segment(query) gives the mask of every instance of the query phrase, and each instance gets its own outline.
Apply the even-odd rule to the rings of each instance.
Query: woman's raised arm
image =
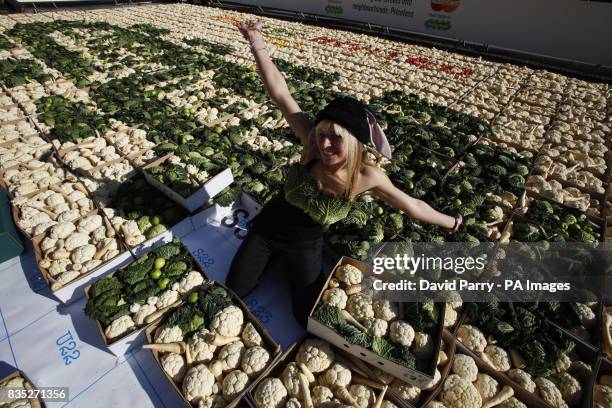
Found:
[[[367,177],[370,185],[373,186],[369,190],[386,203],[396,208],[401,210],[410,217],[416,220],[421,221],[440,226],[448,230],[456,230],[462,222],[461,215],[457,218],[439,212],[423,201],[410,196],[395,186],[384,172],[377,168],[369,167]]]
[[[246,21],[238,24],[238,28],[244,37],[249,41],[257,66],[258,70],[266,91],[275,104],[279,107],[285,119],[291,128],[301,141],[303,145],[307,144],[309,134],[313,126],[312,122],[304,112],[300,108],[290,93],[284,77],[275,65],[266,51],[264,39],[260,31],[262,25],[260,21]]]

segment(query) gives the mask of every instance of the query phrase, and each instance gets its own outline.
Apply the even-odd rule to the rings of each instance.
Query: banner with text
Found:
[[[571,0],[515,0],[511,1],[465,0],[310,0],[306,2],[289,2],[281,0],[233,0],[238,3],[295,11],[369,23],[441,37],[477,43],[502,48],[595,64],[612,66],[612,43],[607,39],[612,38],[612,3]]]

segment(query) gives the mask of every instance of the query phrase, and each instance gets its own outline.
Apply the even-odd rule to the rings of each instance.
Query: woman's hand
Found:
[[[449,232],[454,233],[456,233],[459,229],[460,227],[463,223],[463,218],[461,214],[460,213],[454,216],[455,220],[455,224],[454,228],[449,229]]]
[[[259,20],[247,20],[237,24],[238,29],[245,39],[249,41],[252,44],[257,38],[262,38],[261,33],[261,28],[263,27],[263,23]]]

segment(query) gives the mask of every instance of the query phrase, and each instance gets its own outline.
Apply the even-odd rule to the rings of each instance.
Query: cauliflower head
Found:
[[[295,397],[291,397],[293,398],[288,399],[285,404],[285,408],[301,408],[301,404],[299,400]]]
[[[284,406],[287,395],[287,391],[283,385],[282,381],[280,379],[273,377],[268,377],[261,381],[254,394],[254,398],[257,406],[257,408],[281,408]]]
[[[388,328],[388,322],[382,319],[374,318],[365,319],[363,323],[369,334],[373,336],[377,336],[382,337],[386,335]]]
[[[382,300],[377,300],[373,302],[374,317],[380,319],[384,320],[388,322],[394,320],[397,316],[398,311],[397,310],[397,305],[393,303],[386,299]]]
[[[593,391],[593,399],[594,403],[593,408],[609,408],[612,404],[612,387],[603,385],[595,384]]]
[[[483,402],[487,402],[495,396],[499,391],[499,385],[497,381],[488,375],[484,373],[480,373],[477,375],[477,379],[474,383],[474,385],[478,391],[483,401]]]
[[[246,350],[242,358],[241,365],[243,371],[250,377],[254,377],[258,375],[264,370],[270,359],[270,355],[267,350],[260,346],[254,346]]]
[[[334,397],[334,395],[330,388],[320,385],[313,387],[312,394],[311,398],[314,406],[317,407],[326,402],[331,401]]]
[[[463,354],[456,354],[452,364],[452,373],[455,374],[471,383],[476,381],[478,373],[478,368],[474,359],[470,356]]]
[[[200,364],[193,367],[187,372],[183,381],[182,386],[183,394],[187,400],[193,403],[196,403],[198,399],[204,399],[213,393],[213,386],[215,382],[214,376],[204,364]]]
[[[345,309],[347,304],[348,297],[344,290],[340,288],[333,288],[325,291],[322,298],[323,302],[331,306],[337,307],[341,309]]]
[[[412,403],[416,403],[419,398],[421,393],[421,389],[417,387],[402,381],[398,379],[394,379],[391,385],[391,389],[397,393],[400,397]]]
[[[356,401],[359,408],[367,408],[372,406],[375,401],[375,395],[372,389],[365,385],[359,384],[353,384],[348,389],[350,393]]]
[[[135,328],[135,324],[131,316],[125,315],[121,317],[112,321],[110,325],[106,328],[105,333],[107,339],[114,339]]]
[[[405,346],[410,347],[413,341],[415,336],[415,332],[412,326],[408,323],[400,320],[396,320],[391,323],[389,332],[391,340],[401,345]]]
[[[348,298],[347,307],[348,312],[357,320],[361,322],[366,319],[374,317],[374,312],[371,297],[364,293],[360,292],[352,295]]]
[[[317,339],[308,339],[303,342],[298,351],[296,358],[296,362],[299,364],[303,364],[313,373],[318,373],[324,371],[331,366],[334,360],[334,353],[329,344],[323,340]]]
[[[155,339],[155,343],[168,343],[179,342],[183,340],[183,335],[182,331],[179,326],[171,326],[169,327],[165,327],[158,331]]]
[[[483,352],[487,345],[487,341],[483,333],[477,327],[470,325],[462,325],[457,332],[457,338],[467,347],[471,350],[475,352]]]
[[[206,337],[210,332],[206,328],[202,328],[190,338],[188,342],[189,351],[194,362],[201,363],[209,362],[213,359],[217,346],[211,345],[206,341]]]
[[[335,275],[337,279],[343,283],[348,286],[358,284],[362,282],[363,278],[363,273],[356,267],[347,263],[336,268]]]
[[[323,373],[322,378],[322,383],[331,387],[332,388],[336,386],[346,387],[350,384],[351,380],[351,371],[341,363],[335,363]]]
[[[530,374],[520,369],[510,369],[506,374],[509,378],[515,382],[521,387],[531,393],[534,393],[536,389],[536,385],[532,378]]]
[[[579,381],[568,373],[560,373],[553,375],[549,378],[557,387],[561,393],[565,401],[571,406],[575,406],[579,404],[582,398],[583,394],[583,390],[582,386]]]
[[[223,398],[227,401],[231,401],[237,397],[241,392],[245,390],[249,382],[249,378],[247,374],[239,370],[234,370],[228,374],[223,378],[222,385],[222,390]]]
[[[280,376],[289,396],[294,397],[301,397],[300,384],[300,376],[301,371],[295,362],[288,363]]]
[[[261,346],[263,341],[260,335],[257,331],[253,324],[247,321],[242,332],[241,338],[247,348],[248,347]]]
[[[242,341],[236,341],[226,345],[221,349],[217,358],[222,362],[222,369],[224,372],[227,371],[237,369],[239,366],[246,349]]]
[[[535,380],[539,396],[546,402],[551,405],[558,408],[568,408],[568,406],[564,400],[562,395],[560,391],[552,381],[542,377],[540,377]]]
[[[451,374],[446,380],[444,384],[439,398],[447,408],[480,408],[482,404],[482,399],[478,391],[471,382],[455,374]]]
[[[225,337],[239,336],[242,330],[243,320],[244,319],[242,310],[236,306],[231,305],[218,312],[217,314],[213,319],[210,325],[210,331],[215,332]]]
[[[186,371],[186,367],[185,362],[183,358],[180,354],[172,353],[165,353],[161,356],[160,361],[163,369],[175,382],[180,383],[184,376]]]
[[[433,340],[429,334],[421,332],[416,332],[415,335],[411,350],[414,355],[417,359],[424,359],[430,357],[433,353],[434,349]]]
[[[507,352],[502,348],[498,346],[494,345],[488,345],[485,349],[481,356],[483,360],[493,367],[497,371],[502,372],[506,372],[511,369],[512,366],[510,358]]]

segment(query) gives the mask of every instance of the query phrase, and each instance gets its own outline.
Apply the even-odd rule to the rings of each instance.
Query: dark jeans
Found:
[[[289,281],[292,299],[293,314],[300,324],[305,328],[308,315],[324,283],[325,279],[322,269],[322,256],[323,242],[322,238],[310,241],[289,242],[271,239],[259,233],[251,231],[244,240],[238,250],[232,262],[226,283],[229,288],[242,298],[248,295],[257,285],[271,258],[278,256],[282,258],[283,266]]]

